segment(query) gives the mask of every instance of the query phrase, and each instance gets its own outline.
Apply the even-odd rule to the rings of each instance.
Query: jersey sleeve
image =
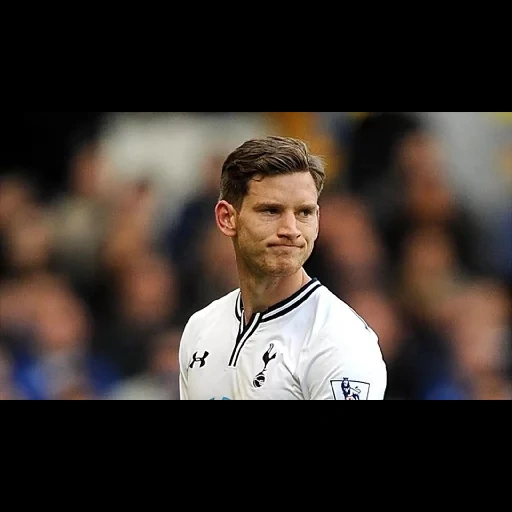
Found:
[[[302,356],[301,373],[301,383],[304,395],[307,400],[383,400],[387,384],[387,371],[378,342],[378,338],[374,331],[358,318],[355,325],[346,325],[339,329],[334,328],[320,334],[317,339],[311,341],[306,348]]]
[[[192,316],[185,326],[180,342],[179,351],[179,362],[180,374],[179,378],[180,400],[189,400],[188,387],[188,367],[190,358],[189,355],[190,347],[194,340],[193,335],[193,324],[196,316]]]

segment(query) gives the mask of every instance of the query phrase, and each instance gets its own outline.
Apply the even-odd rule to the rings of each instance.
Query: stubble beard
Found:
[[[237,261],[242,263],[245,268],[253,275],[263,278],[267,277],[278,278],[288,277],[298,273],[311,255],[312,249],[308,248],[305,252],[301,250],[299,254],[295,255],[271,254],[269,248],[258,254],[251,253],[250,251],[244,251],[237,248],[236,253]]]

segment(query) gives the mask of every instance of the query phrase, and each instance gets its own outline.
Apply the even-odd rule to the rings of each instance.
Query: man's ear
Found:
[[[217,225],[221,232],[226,236],[233,238],[236,234],[236,210],[231,204],[223,200],[218,202],[215,208],[215,216]]]

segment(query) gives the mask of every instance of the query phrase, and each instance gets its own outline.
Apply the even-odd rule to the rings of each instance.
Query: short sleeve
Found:
[[[179,362],[180,374],[179,378],[180,400],[189,400],[188,387],[188,378],[189,354],[189,348],[194,341],[192,332],[193,330],[193,323],[196,315],[190,318],[185,327],[180,341],[179,352]]]
[[[356,328],[342,329],[332,329],[322,333],[317,339],[311,340],[301,354],[300,373],[301,384],[305,398],[309,400],[384,400],[387,381],[387,371],[378,342],[378,338],[373,330],[362,322]]]

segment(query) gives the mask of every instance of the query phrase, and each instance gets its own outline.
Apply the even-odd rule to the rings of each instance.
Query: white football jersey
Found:
[[[236,290],[214,302],[191,317],[184,330],[180,346],[180,391],[182,400],[383,400],[387,382],[386,368],[375,332],[351,308],[332,293],[317,280],[313,279],[294,295],[263,312],[255,314],[246,325],[240,290]]]

